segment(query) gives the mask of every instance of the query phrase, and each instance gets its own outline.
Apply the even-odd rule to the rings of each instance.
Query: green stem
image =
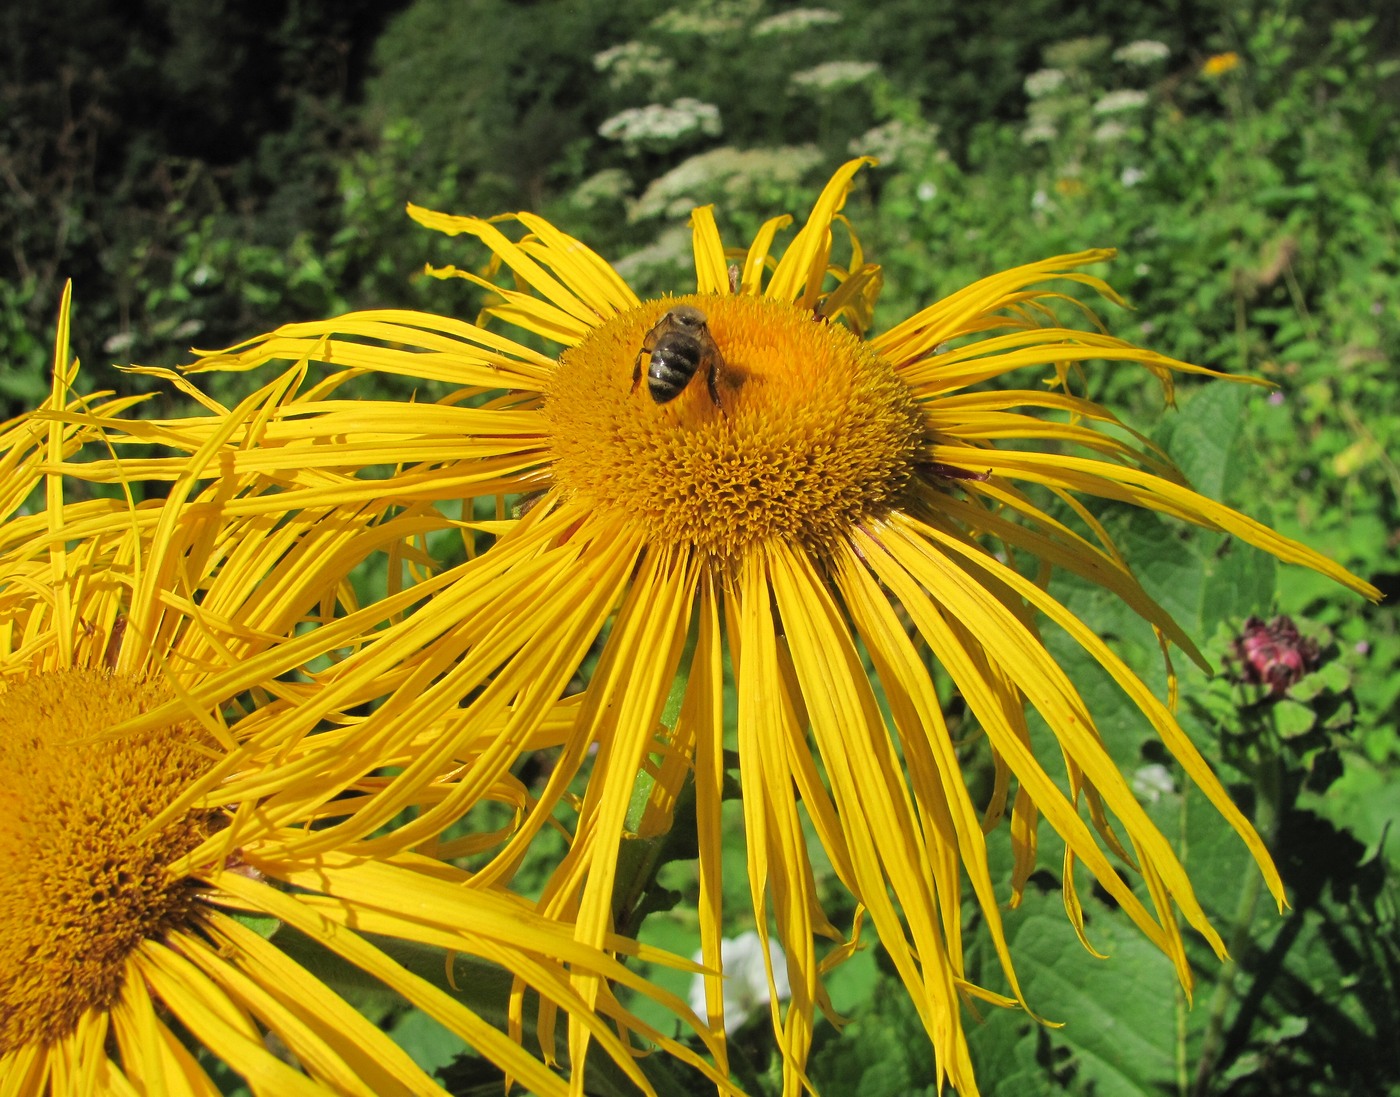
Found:
[[[1254,918],[1263,887],[1263,876],[1257,872],[1248,874],[1238,902],[1228,946],[1228,957],[1223,965],[1210,1005],[1208,1023],[1204,1034],[1192,1091],[1193,1097],[1205,1097],[1210,1091],[1213,1074],[1223,1048],[1226,1019],[1234,999],[1240,968],[1238,958],[1249,945]],[[1256,810],[1256,827],[1266,847],[1272,854],[1281,815],[1282,777],[1280,759],[1271,749],[1257,767],[1255,776],[1259,793]],[[1273,741],[1261,737],[1260,742]]]

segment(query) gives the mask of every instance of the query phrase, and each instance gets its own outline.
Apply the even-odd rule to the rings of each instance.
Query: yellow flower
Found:
[[[52,396],[36,414],[0,427],[0,502],[9,518],[0,534],[0,1088],[11,1094],[213,1093],[202,1061],[220,1058],[260,1093],[372,1095],[443,1092],[402,1049],[321,980],[338,967],[377,980],[457,1035],[534,1093],[581,1093],[582,1070],[571,1085],[523,1046],[521,1031],[498,1031],[446,987],[403,966],[393,950],[432,949],[462,981],[501,968],[550,1008],[568,1010],[634,1081],[646,1088],[626,1040],[632,1031],[693,1062],[696,1056],[616,1009],[610,1000],[584,1004],[569,980],[580,969],[649,992],[612,954],[628,944],[608,941],[608,954],[577,941],[571,927],[542,917],[524,901],[440,859],[406,851],[374,860],[351,842],[309,856],[294,849],[307,830],[355,811],[354,799],[322,807],[313,772],[293,763],[253,765],[253,758],[305,733],[297,716],[317,687],[307,661],[359,642],[354,605],[336,597],[356,556],[344,552],[347,538],[374,539],[371,518],[304,512],[284,522],[235,513],[247,483],[230,469],[201,491],[202,459],[185,461],[165,500],[146,505],[101,498],[65,504],[58,470],[111,428],[127,402],[66,397],[77,370],[67,359],[68,301],[64,296]],[[310,808],[278,824],[265,820],[255,797],[232,806],[190,795],[211,771],[233,765],[248,784],[297,793]],[[281,946],[288,936],[319,953],[316,975]],[[424,784],[402,801],[412,809],[434,802],[445,786]],[[361,704],[378,686],[363,680],[341,700]],[[256,400],[227,418],[230,430],[252,414]],[[271,918],[282,927],[270,938],[253,925]],[[35,492],[44,502],[36,515],[20,513]],[[293,639],[324,613],[324,627]],[[679,1000],[657,995],[667,1007],[685,1013]]]
[[[1211,78],[1220,76],[1236,68],[1241,60],[1235,51],[1230,51],[1210,56],[1202,65],[1202,72],[1204,76]]]
[[[1057,279],[1117,300],[1085,267],[1110,258],[1108,250],[1061,256],[989,276],[868,339],[881,277],[852,235],[849,263],[833,260],[833,232],[860,160],[838,170],[779,259],[772,244],[791,218],[770,219],[744,251],[726,251],[709,207],[694,211],[695,291],[642,302],[603,259],[538,216],[514,214],[527,235],[514,241],[495,222],[410,209],[425,226],[481,239],[515,280],[503,289],[468,271],[438,270],[492,287],[500,297],[485,313],[559,350],[545,353],[479,325],[424,313],[377,311],[292,326],[204,361],[204,369],[246,369],[277,359],[336,367],[337,396],[288,394],[278,413],[241,436],[229,468],[274,474],[287,490],[271,507],[463,508],[459,527],[494,543],[421,584],[432,600],[325,675],[400,674],[395,694],[356,733],[379,746],[417,736],[413,761],[347,818],[296,843],[307,854],[390,823],[412,788],[471,753],[474,782],[485,785],[546,739],[564,748],[535,809],[483,873],[507,878],[586,765],[590,769],[572,844],[539,900],[545,914],[575,918],[580,940],[602,946],[611,927],[623,831],[660,834],[689,775],[694,780],[703,958],[716,971],[721,959],[721,800],[726,748],[737,750],[754,920],[765,941],[774,923],[786,954],[791,1006],[771,1005],[790,1094],[799,1090],[817,1009],[830,1012],[820,975],[851,952],[821,909],[804,828],[809,826],[908,988],[931,1040],[939,1071],[964,1095],[977,1092],[962,1027],[962,1000],[1012,1001],[970,982],[963,961],[963,885],[969,886],[1016,1001],[1021,998],[1002,925],[1002,902],[1015,902],[1035,864],[1040,818],[1064,840],[1067,911],[1083,939],[1071,870],[1082,863],[1191,983],[1177,915],[1224,953],[1180,862],[1107,753],[1086,702],[1039,638],[1047,622],[1080,644],[1127,693],[1179,763],[1244,840],[1280,903],[1283,888],[1265,849],[1170,712],[1109,646],[1045,591],[1057,568],[1104,587],[1195,660],[1199,652],[1137,580],[1081,496],[1139,506],[1247,541],[1374,597],[1376,590],[1320,556],[1192,490],[1161,453],[1063,383],[1087,361],[1141,364],[1170,391],[1172,374],[1210,372],[1055,319]],[[928,669],[929,655],[947,672],[987,739],[997,770],[989,802],[973,802]],[[438,403],[343,399],[360,370],[447,382],[458,390]],[[383,851],[434,832],[472,799],[469,792],[370,842]],[[1008,814],[1016,860],[1008,891],[996,889],[984,834]],[[562,726],[552,705],[602,636],[601,653],[577,712]],[[1051,390],[982,386],[1015,370],[1051,369]],[[716,1038],[724,1032],[720,979],[709,976],[706,1013]],[[1054,742],[1034,740],[1026,706],[1044,718]],[[215,428],[189,421],[179,427],[191,446]],[[725,723],[726,675],[738,697],[735,726]],[[588,1001],[602,988],[587,972],[574,981]],[[629,823],[629,804],[640,789],[647,806]],[[1144,885],[1130,888],[1118,868],[1136,869]],[[577,1025],[570,1038],[576,1056],[589,1038]],[[530,497],[508,518],[509,498]]]

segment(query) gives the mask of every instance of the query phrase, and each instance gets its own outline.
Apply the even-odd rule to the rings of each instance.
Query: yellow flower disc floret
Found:
[[[50,1043],[72,1031],[86,1010],[109,1008],[120,993],[126,958],[140,943],[189,920],[196,893],[186,879],[172,876],[167,866],[204,840],[215,823],[209,812],[194,812],[147,835],[141,828],[209,765],[201,728],[176,724],[140,736],[112,737],[103,732],[168,700],[168,692],[156,681],[94,669],[71,669],[33,675],[0,692],[0,1055],[30,1043]]]
[[[846,328],[784,302],[749,296],[693,295],[648,302],[605,323],[561,357],[545,403],[557,485],[590,509],[611,510],[643,525],[653,543],[695,547],[714,556],[730,557],[752,543],[776,537],[821,550],[863,520],[884,515],[906,491],[923,432],[917,402],[889,364]],[[724,365],[715,378],[720,404],[714,404],[703,366],[677,398],[658,404],[648,392],[646,355],[642,356],[640,382],[633,385],[639,355],[650,331],[669,310],[686,304],[701,310]]]

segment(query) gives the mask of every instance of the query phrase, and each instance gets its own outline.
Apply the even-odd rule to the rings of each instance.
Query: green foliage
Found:
[[[0,205],[4,323],[0,323],[0,388],[15,411],[14,395],[34,390],[46,372],[53,322],[64,280],[75,282],[75,349],[88,364],[89,382],[133,392],[147,383],[104,370],[104,357],[166,365],[184,358],[189,340],[220,346],[312,310],[344,306],[338,289],[314,268],[337,221],[337,161],[360,142],[347,108],[368,42],[390,8],[377,3],[276,2],[253,9],[180,0],[121,7],[81,0],[17,0],[0,17],[0,168],[6,186]]]

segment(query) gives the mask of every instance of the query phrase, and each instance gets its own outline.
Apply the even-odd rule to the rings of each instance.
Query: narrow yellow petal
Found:
[[[967,330],[978,317],[1006,307],[1012,295],[1028,286],[1053,279],[1063,279],[1084,284],[1112,301],[1122,301],[1101,279],[1077,272],[1073,268],[1109,260],[1117,253],[1112,249],[1094,249],[1055,257],[1009,269],[982,279],[929,306],[873,339],[870,344],[882,355],[897,363],[908,363],[925,355],[940,343]]]
[[[747,252],[741,273],[740,292],[750,295],[758,295],[763,289],[762,279],[765,268],[770,260],[770,254],[776,234],[790,226],[795,218],[786,214],[766,220],[756,234]]]
[[[410,217],[426,227],[450,235],[467,234],[478,238],[525,283],[554,305],[583,322],[593,324],[605,318],[605,314],[585,303],[575,291],[555,277],[543,266],[530,257],[519,245],[511,241],[489,221],[477,218],[448,215],[428,210],[410,203],[407,208]]]
[[[1252,826],[1235,805],[1205,760],[1168,710],[1114,652],[1091,629],[1043,590],[997,560],[968,546],[960,540],[927,526],[918,527],[924,534],[1014,590],[1072,636],[1111,676],[1148,719],[1179,764],[1246,844],[1280,907],[1284,905],[1283,885],[1269,852]]]
[[[1305,566],[1377,602],[1383,597],[1378,589],[1321,554],[1228,507],[1190,489],[1139,470],[1083,458],[996,449],[968,451],[934,445],[930,451],[934,459],[956,465],[971,460],[992,470],[1020,479],[1113,499],[1154,510],[1208,529],[1228,533],[1286,562]]]
[[[745,785],[743,803],[749,846],[749,878],[758,934],[767,951],[769,896],[787,958],[791,999],[786,1018],[780,1023],[777,1000],[769,1004],[785,1064],[783,1097],[797,1097],[811,1044],[817,981],[817,969],[810,912],[816,905],[810,872],[794,870],[806,864],[806,852],[786,758],[788,740],[797,726],[781,687],[767,563],[763,553],[756,551],[743,559],[738,588],[738,645],[734,653],[738,704],[739,749]]]
[[[325,1097],[322,1087],[269,1052],[256,1030],[244,1020],[236,1021],[225,998],[222,1008],[218,1004],[219,992],[190,961],[164,948],[146,948],[133,954],[134,976],[146,980],[154,993],[180,1020],[196,1039],[245,1078],[253,1093],[292,1097]]]
[[[345,930],[292,897],[232,873],[224,873],[219,886],[248,902],[255,909],[262,909],[305,934],[396,991],[529,1088],[546,1097],[566,1097],[567,1086],[516,1042],[511,1040],[442,991],[404,969],[364,939]]]
[[[190,1052],[158,1017],[145,983],[137,979],[128,979],[123,986],[121,1001],[111,1010],[113,1033],[120,1051],[120,1058],[125,1072],[139,1091],[152,1097],[189,1094],[201,1097],[217,1097],[219,1091]]]
[[[173,938],[175,946],[272,1028],[305,1067],[349,1093],[363,1092],[376,1096],[396,1092],[436,1095],[441,1091],[398,1045],[325,985],[320,979],[288,958],[279,948],[231,918],[215,913],[209,920],[210,943],[217,952],[192,939]]]
[[[856,173],[864,165],[877,163],[873,158],[864,157],[847,162],[833,175],[817,199],[806,223],[784,253],[765,290],[766,297],[793,302],[800,308],[809,310],[815,307],[821,284],[825,276],[831,245],[831,222],[844,205]]]
[[[927,867],[931,859],[913,818],[915,814],[868,679],[849,632],[825,588],[804,559],[775,548],[770,574],[783,628],[801,684],[813,735],[825,760],[857,876],[856,896],[868,907],[882,943],[907,988],[924,990],[914,1001],[934,1045],[936,1061],[962,1093],[976,1093],[961,1025],[955,979],[962,972],[950,966],[949,943],[936,903],[927,888]],[[960,921],[954,913],[947,925],[960,937]]]
[[[566,284],[576,289],[601,317],[633,308],[640,303],[634,291],[601,256],[578,240],[561,231],[544,218],[530,212],[522,212],[514,215],[544,246],[543,250],[530,251],[548,264]]]
[[[695,207],[691,216],[694,261],[697,277],[697,292],[704,294],[725,294],[729,292],[728,270],[722,242],[714,216],[714,206]]]
[[[697,902],[703,963],[711,970],[705,979],[706,1010],[711,1036],[717,1039],[723,1035],[723,980],[721,974],[723,923],[722,903],[724,744],[723,670],[720,627],[713,577],[707,572],[701,575],[699,594],[699,633],[688,674],[684,703],[677,722],[676,735],[693,743],[699,894]],[[719,1043],[717,1065],[727,1074],[727,1045]]]

